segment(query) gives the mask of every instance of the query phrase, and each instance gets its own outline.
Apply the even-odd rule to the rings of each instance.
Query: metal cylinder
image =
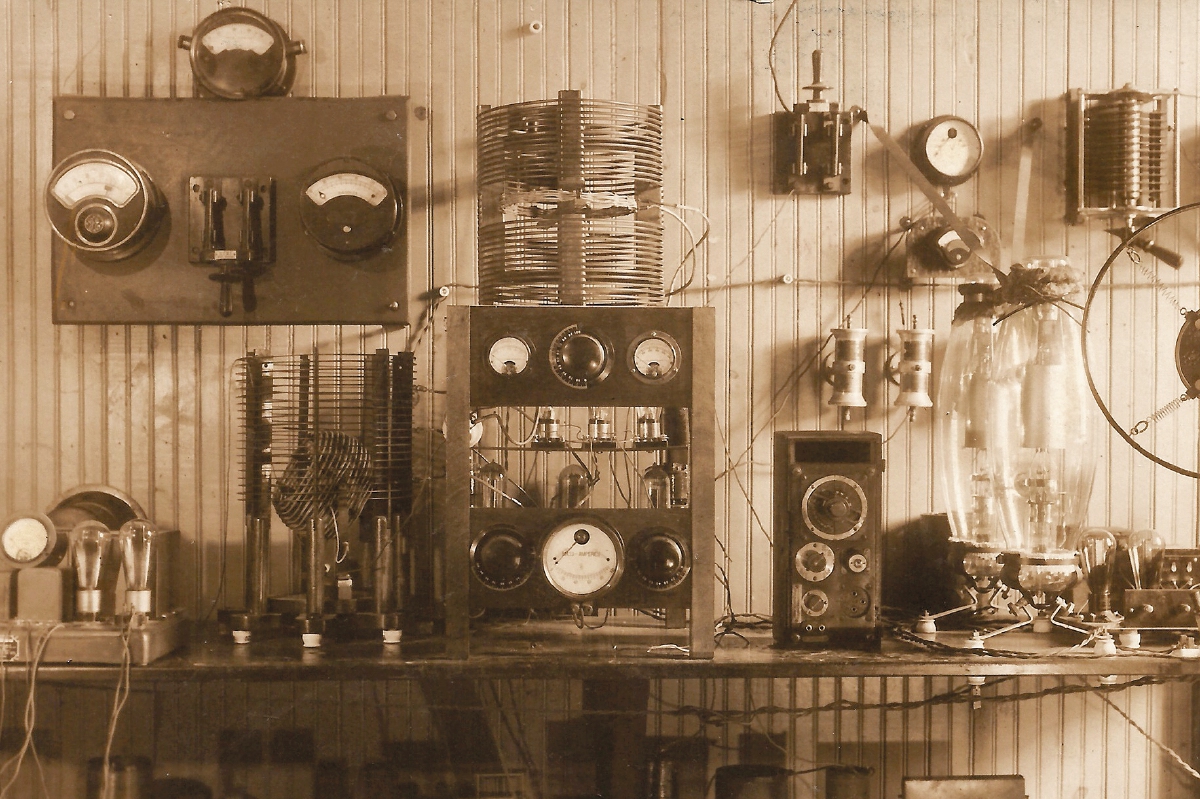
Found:
[[[248,614],[256,616],[266,613],[269,589],[270,541],[269,529],[270,523],[269,518],[246,517],[246,540],[244,606]]]
[[[305,581],[306,617],[311,620],[322,616],[324,607],[324,563],[322,555],[325,524],[323,519],[317,518],[310,523],[309,532],[304,541],[304,552],[306,567]]]
[[[894,404],[898,406],[917,407],[932,407],[932,399],[930,394],[931,382],[931,367],[934,331],[930,329],[905,329],[896,331],[901,339],[900,359],[897,368],[900,390]]]
[[[864,328],[836,328],[831,330],[834,340],[834,353],[830,368],[830,381],[834,388],[828,404],[843,407],[865,407],[867,403],[863,395],[863,381],[865,370],[865,341],[868,331]]]
[[[731,765],[717,768],[715,776],[715,799],[788,799],[790,770],[782,767],[765,765]]]

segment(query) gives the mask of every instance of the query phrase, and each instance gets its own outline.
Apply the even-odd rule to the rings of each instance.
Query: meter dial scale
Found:
[[[671,589],[681,584],[690,572],[690,561],[686,547],[675,535],[666,530],[658,530],[642,536],[632,548],[630,559],[638,579],[648,588],[659,591]]]
[[[35,513],[21,515],[11,518],[0,531],[0,560],[14,567],[19,568],[53,564],[52,557],[57,551],[60,556],[65,548],[65,542],[52,521],[45,514]]]
[[[497,590],[509,590],[520,586],[527,580],[534,568],[535,556],[526,542],[514,529],[505,526],[488,530],[472,545],[471,554],[472,565],[477,578],[486,585]]]
[[[528,368],[532,355],[532,347],[524,339],[514,336],[504,336],[493,342],[489,348],[487,355],[489,367],[496,373],[502,375],[520,375]]]
[[[54,233],[63,241],[82,255],[97,261],[119,260],[135,254],[151,240],[165,212],[165,201],[148,174],[139,166],[117,153],[100,149],[77,151],[62,161],[51,174],[44,198],[45,208]]]
[[[675,376],[680,369],[681,351],[675,339],[665,332],[651,331],[636,338],[630,347],[629,356],[629,366],[634,376],[643,382],[652,384],[666,382]]]
[[[598,596],[614,585],[622,574],[624,566],[624,551],[622,541],[616,532],[596,522],[575,519],[562,523],[553,529],[545,539],[542,550],[542,565],[545,576],[551,587],[569,599],[581,601]]]
[[[964,119],[954,116],[942,116],[933,119],[924,124],[915,138],[912,149],[913,162],[930,181],[936,185],[949,187],[963,183],[977,171],[983,154],[983,142],[977,128]]]
[[[235,7],[218,10],[201,21],[190,36],[180,36],[178,46],[189,51],[192,72],[199,85],[210,95],[226,99],[239,99],[285,95],[291,88],[295,75],[295,56],[305,51],[303,42],[289,40],[283,27],[268,17],[250,8]]]
[[[401,210],[400,202],[388,176],[357,159],[343,158],[327,162],[316,169],[305,186],[301,203],[301,220],[306,232],[331,254],[338,258],[353,259],[367,257],[382,250],[393,238]]]

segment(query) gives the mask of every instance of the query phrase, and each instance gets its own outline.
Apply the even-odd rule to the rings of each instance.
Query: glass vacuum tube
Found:
[[[993,287],[986,284],[966,284],[958,288],[964,299],[955,314],[938,383],[936,427],[939,455],[936,461],[954,539],[979,552],[999,553],[1021,548],[1020,529],[1016,523],[1017,506],[1012,478],[1005,464],[1009,430],[1014,424],[1019,386],[1010,370],[1003,369],[997,346],[996,306],[992,298]]]

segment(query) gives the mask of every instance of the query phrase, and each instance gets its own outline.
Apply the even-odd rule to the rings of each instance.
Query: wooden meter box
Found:
[[[712,309],[572,306],[450,308],[449,339],[465,350],[449,374],[447,428],[446,625],[454,654],[467,655],[469,627],[533,617],[589,637],[630,628],[687,648],[691,657],[712,657],[714,600],[713,462],[714,452],[714,315]]]
[[[55,323],[214,324],[379,323],[403,325],[409,320],[405,225],[407,173],[407,98],[390,96],[366,98],[140,99],[62,96],[54,99],[53,171],[43,199],[53,228],[53,316]]]

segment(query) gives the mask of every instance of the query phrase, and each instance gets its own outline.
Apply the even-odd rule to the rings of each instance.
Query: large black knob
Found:
[[[688,574],[690,567],[685,549],[675,537],[664,532],[659,532],[643,536],[636,546],[633,561],[634,570],[641,582],[651,589],[661,590],[672,588],[680,584]]]
[[[612,366],[610,352],[605,342],[597,335],[582,331],[577,328],[569,328],[558,335],[551,352],[552,364],[555,372],[563,382],[575,387],[585,387],[603,380],[608,374]]]
[[[472,553],[473,566],[477,577],[487,586],[502,590],[514,588],[524,583],[532,571],[534,564],[534,554],[528,544],[512,530],[507,528],[489,530],[475,542]]]

